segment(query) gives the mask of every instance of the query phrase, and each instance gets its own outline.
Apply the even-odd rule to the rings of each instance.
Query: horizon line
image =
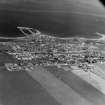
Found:
[[[67,10],[69,11],[63,10],[59,10],[61,9],[57,10],[57,9],[53,10],[55,9],[49,10],[44,9],[46,10],[37,10],[29,9],[31,10],[27,9],[23,9],[9,8],[0,8],[0,10],[14,11],[17,12],[22,12],[35,13],[42,13],[40,12],[45,13],[45,12],[48,13],[66,13],[73,14],[82,15],[93,16],[103,18],[105,18],[105,15],[93,13],[89,13],[78,11],[74,11],[74,12]],[[103,12],[103,14],[104,14],[104,13]]]

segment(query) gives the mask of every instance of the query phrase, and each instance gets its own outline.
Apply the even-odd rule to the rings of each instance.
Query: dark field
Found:
[[[52,98],[46,90],[46,89],[43,88],[37,81],[32,79],[28,74],[28,73],[24,71],[20,72],[10,72],[5,69],[4,64],[4,63],[9,62],[14,62],[14,59],[10,56],[4,53],[0,53],[0,104],[3,105],[53,105],[51,104],[55,105],[59,105],[58,102],[54,101],[56,100]]]
[[[11,72],[4,70],[5,71],[0,71],[0,104],[3,105],[61,105],[57,103],[47,92],[38,82],[34,80],[25,72]]]

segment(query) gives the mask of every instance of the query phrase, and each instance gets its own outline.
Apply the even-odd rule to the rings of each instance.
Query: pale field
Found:
[[[84,80],[96,88],[100,91],[105,94],[105,80],[99,76],[98,76],[95,74],[91,72],[87,72],[80,70],[73,70],[72,72],[77,75]]]
[[[81,78],[96,88],[100,91],[105,94],[105,64],[96,64],[95,66],[94,64],[94,69],[88,72],[86,72],[82,70],[75,66],[72,66],[72,70],[73,68],[72,73],[73,73]],[[64,68],[66,71],[71,69],[68,68]]]
[[[100,85],[99,87],[95,81],[94,85],[90,84],[88,81],[82,78],[83,77],[81,74],[80,76],[81,72],[75,73],[72,72],[74,71],[70,68],[67,69],[67,67],[65,68],[49,67],[47,68],[46,66],[47,71],[51,72],[54,76],[63,82],[71,88],[78,94],[82,97],[83,97],[87,100],[95,105],[104,105],[105,103],[105,94],[101,91],[100,90]],[[84,74],[83,72],[82,74],[85,76],[86,75],[86,72],[85,75]],[[85,77],[86,79],[89,77],[90,78],[88,75],[87,78]],[[66,69],[68,70],[63,70]],[[76,69],[77,71],[77,68]],[[98,86],[95,86],[96,85]]]
[[[93,104],[84,98],[82,97],[70,87],[62,81],[57,78],[51,73],[48,71],[45,70],[47,69],[40,67],[36,67],[34,71],[27,71],[32,78],[40,83],[48,92],[51,96],[55,98],[55,100],[56,100],[62,105],[85,105],[83,104],[88,105],[93,105]]]

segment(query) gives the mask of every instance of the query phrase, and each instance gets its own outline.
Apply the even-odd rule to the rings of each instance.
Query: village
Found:
[[[26,40],[24,43],[21,44],[21,42],[19,42],[17,43],[17,42],[12,42],[12,43],[9,43],[9,46],[11,49],[8,49],[8,54],[13,56],[14,59],[16,59],[18,63],[18,64],[6,64],[6,68],[10,71],[21,71],[21,70],[24,70],[24,67],[27,67],[28,64],[31,64],[31,65],[34,68],[34,66],[50,66],[54,65],[62,67],[62,65],[69,65],[70,68],[71,66],[75,66],[87,72],[91,69],[93,64],[97,64],[97,63],[104,63],[105,62],[105,52],[103,47],[100,47],[104,45],[102,43],[101,44],[99,42],[92,41],[90,40],[90,42],[87,43],[86,41],[88,40],[86,40],[85,41],[78,38],[71,38],[71,39],[51,37],[50,35],[49,37],[47,35],[39,35],[39,36],[37,35],[36,39],[35,38],[30,40]],[[8,69],[9,66],[12,66],[11,69]],[[15,65],[17,69],[14,69],[15,68]],[[17,68],[17,66],[20,66]],[[18,69],[20,67],[21,69]]]

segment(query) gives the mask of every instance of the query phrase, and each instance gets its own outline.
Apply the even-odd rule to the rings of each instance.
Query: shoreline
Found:
[[[76,36],[72,37],[60,37],[48,34],[42,34],[44,33],[40,34],[43,35],[47,36],[45,35],[49,36],[62,39],[66,40],[73,39],[78,38],[76,39],[85,40],[105,40],[105,35],[100,33],[96,32],[96,35],[99,35],[97,37],[99,36],[100,37],[102,38],[94,38],[89,37],[91,38],[83,37]],[[12,41],[12,39],[16,40],[14,39],[20,39],[25,38],[25,36],[15,37],[2,37],[1,35],[0,40],[4,39],[8,39],[6,40],[11,39]]]

